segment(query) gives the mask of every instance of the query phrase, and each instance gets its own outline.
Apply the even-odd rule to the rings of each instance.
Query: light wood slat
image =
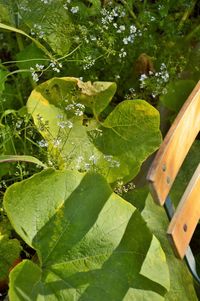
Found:
[[[163,205],[169,192],[171,187],[178,172],[193,142],[200,130],[200,81],[199,81],[183,106],[176,118],[165,138],[155,158],[147,176],[147,179],[150,183],[150,189],[155,201],[161,205]]]
[[[184,194],[183,195],[175,213],[169,225],[167,233],[177,256],[182,259],[184,256],[198,222],[200,218],[200,164],[199,164]]]

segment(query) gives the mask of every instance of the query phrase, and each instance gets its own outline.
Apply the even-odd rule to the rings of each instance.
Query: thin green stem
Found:
[[[6,25],[7,24],[0,23],[0,28],[6,30],[13,32],[16,32],[17,33],[25,36],[34,42],[38,48],[40,48],[47,56],[48,58],[49,56],[50,60],[54,60],[54,58],[52,54],[46,49],[44,45],[43,45],[37,40],[32,37],[23,31],[14,27]]]
[[[192,12],[195,6],[196,2],[195,0],[192,5],[187,9],[186,10],[183,15],[178,25],[178,30],[180,31],[182,28],[184,24],[187,20]]]
[[[19,50],[22,51],[24,48],[23,39],[22,41],[22,36],[18,33],[16,33],[16,37]]]
[[[141,28],[141,26],[137,19],[137,17],[133,11],[125,0],[121,0],[122,4],[126,7],[130,15],[134,19],[135,23],[138,27],[139,28]]]

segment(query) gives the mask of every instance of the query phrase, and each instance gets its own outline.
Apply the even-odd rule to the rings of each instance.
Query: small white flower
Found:
[[[69,10],[74,14],[75,14],[79,11],[79,7],[77,6],[73,7]]]
[[[83,156],[78,156],[77,161],[79,163],[83,161],[84,160]]]
[[[44,69],[44,65],[38,64],[35,65],[38,70],[43,70]]]
[[[124,49],[123,47],[120,51],[119,56],[121,58],[125,57],[127,54],[125,50]]]
[[[78,109],[75,111],[75,115],[78,116],[82,116],[83,115],[83,111],[82,111]]]
[[[90,155],[89,161],[90,161],[94,164],[96,164],[97,160],[97,159],[93,154],[91,157]]]
[[[104,155],[104,159],[109,162],[111,162],[113,158],[113,156],[111,155]]]
[[[85,163],[85,169],[87,172],[90,168],[92,166],[88,163]]]
[[[70,111],[70,110],[74,110],[75,108],[74,104],[70,104],[66,106],[65,109],[65,110]]]
[[[40,81],[39,80],[38,74],[34,71],[32,70],[35,70],[31,67],[30,69],[33,81],[38,82],[36,81]]]
[[[61,141],[61,139],[57,139],[57,138],[53,140],[53,143],[54,147],[58,147],[60,145]]]
[[[138,80],[143,81],[146,79],[147,79],[147,75],[145,74],[141,74],[140,79]]]
[[[85,106],[83,104],[79,103],[78,102],[75,106],[80,109],[83,110],[85,109]]]
[[[137,29],[135,26],[136,25],[131,25],[130,28],[130,33],[132,34],[136,33]]]
[[[130,89],[129,87],[129,92],[133,94],[135,91],[135,89],[131,87]]]
[[[123,42],[126,46],[128,43],[129,42],[127,37],[123,38]]]
[[[16,123],[16,127],[18,130],[21,126],[23,122],[23,120],[18,120]]]
[[[91,41],[96,41],[97,39],[95,36],[91,35],[90,37]]]
[[[122,18],[126,16],[126,12],[123,10],[120,15],[121,19]]]
[[[56,118],[61,119],[63,119],[64,116],[61,114],[60,114],[56,116]]]
[[[48,142],[43,139],[43,140],[38,141],[38,145],[41,147],[48,147]]]
[[[58,122],[58,126],[63,129],[66,128],[70,128],[70,130],[73,126],[73,123],[70,121],[60,121],[62,122]]]
[[[120,163],[121,162],[115,160],[111,161],[110,167],[115,168],[116,168],[120,167]]]
[[[118,31],[117,29],[117,33],[121,33],[121,32],[125,31],[125,26],[124,25],[120,25]]]

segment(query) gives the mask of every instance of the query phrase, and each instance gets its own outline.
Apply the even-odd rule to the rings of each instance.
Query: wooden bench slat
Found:
[[[198,222],[200,218],[200,164],[199,164],[185,192],[182,197],[180,202],[170,223],[168,229],[167,233],[177,256],[182,259],[184,256]]]
[[[194,140],[198,134],[200,130],[200,81],[199,81],[183,106],[176,118],[165,138],[154,160],[147,176],[147,179],[150,183],[150,188],[153,195],[155,201],[161,205],[163,205],[179,170]]]

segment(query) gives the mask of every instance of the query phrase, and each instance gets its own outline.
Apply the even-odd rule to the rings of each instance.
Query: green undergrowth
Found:
[[[199,1],[146,1],[60,0],[12,1],[0,0],[0,188],[0,299],[14,301],[68,300],[91,301],[165,301],[198,301],[193,280],[184,262],[175,258],[166,236],[168,221],[163,209],[154,204],[147,185],[146,176],[154,153],[158,150],[167,131],[187,98],[197,83],[200,75]],[[197,136],[172,188],[170,195],[176,207],[199,162],[199,136]],[[198,226],[191,242],[199,270],[199,227]]]

